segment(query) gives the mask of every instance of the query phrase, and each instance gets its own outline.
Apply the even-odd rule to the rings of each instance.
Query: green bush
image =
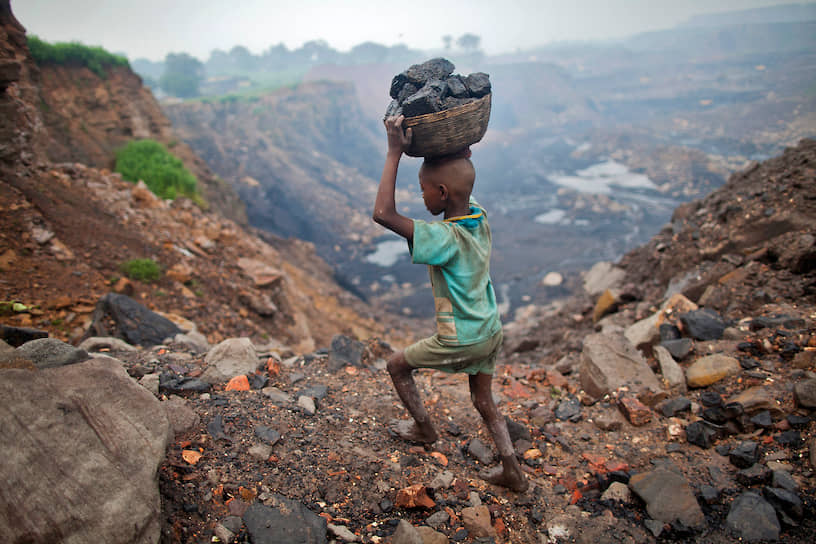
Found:
[[[134,259],[120,264],[120,269],[128,278],[146,282],[151,282],[157,280],[161,275],[161,266],[151,259]]]
[[[66,42],[50,44],[30,34],[27,38],[29,50],[34,61],[39,65],[72,65],[85,66],[102,78],[106,77],[105,67],[112,66],[122,66],[129,67],[129,62],[125,57],[113,54],[98,46],[87,46],[78,42]]]
[[[160,143],[148,139],[130,142],[116,152],[116,158],[115,171],[120,173],[124,179],[135,183],[142,180],[154,194],[163,199],[174,199],[178,196],[185,196],[197,202],[202,201],[197,191],[197,181],[195,177],[184,165],[181,160],[172,154]]]

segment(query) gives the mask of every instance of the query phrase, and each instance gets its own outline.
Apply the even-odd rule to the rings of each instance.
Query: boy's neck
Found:
[[[445,208],[444,215],[444,219],[449,219],[469,215],[470,213],[469,199],[463,202],[457,202],[455,203],[451,202],[449,206]]]

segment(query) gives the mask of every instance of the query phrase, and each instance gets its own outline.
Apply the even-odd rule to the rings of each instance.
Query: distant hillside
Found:
[[[797,23],[816,20],[816,3],[805,3],[771,6],[758,8],[697,15],[690,17],[682,26],[714,26],[775,23]]]

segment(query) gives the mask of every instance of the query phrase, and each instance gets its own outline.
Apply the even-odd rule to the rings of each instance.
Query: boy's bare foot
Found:
[[[404,440],[414,442],[425,444],[430,444],[436,441],[438,437],[437,433],[432,429],[429,431],[422,431],[414,420],[399,420],[391,422],[390,429],[397,435]]]
[[[521,471],[510,470],[506,470],[501,466],[482,472],[479,476],[484,480],[492,484],[508,488],[517,492],[523,492],[527,490],[529,486],[529,481]]]

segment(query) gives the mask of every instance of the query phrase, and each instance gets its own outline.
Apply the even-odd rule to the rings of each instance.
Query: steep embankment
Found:
[[[223,215],[241,224],[246,224],[246,213],[243,204],[231,186],[216,176],[205,161],[180,139],[148,88],[144,87],[140,77],[127,67],[107,67],[103,78],[85,67],[75,66],[44,65],[32,76],[39,93],[38,105],[43,125],[48,134],[46,152],[48,160],[55,163],[76,162],[98,168],[113,169],[116,150],[133,139],[151,139],[161,142],[180,158],[199,181],[199,187],[209,205]]]

